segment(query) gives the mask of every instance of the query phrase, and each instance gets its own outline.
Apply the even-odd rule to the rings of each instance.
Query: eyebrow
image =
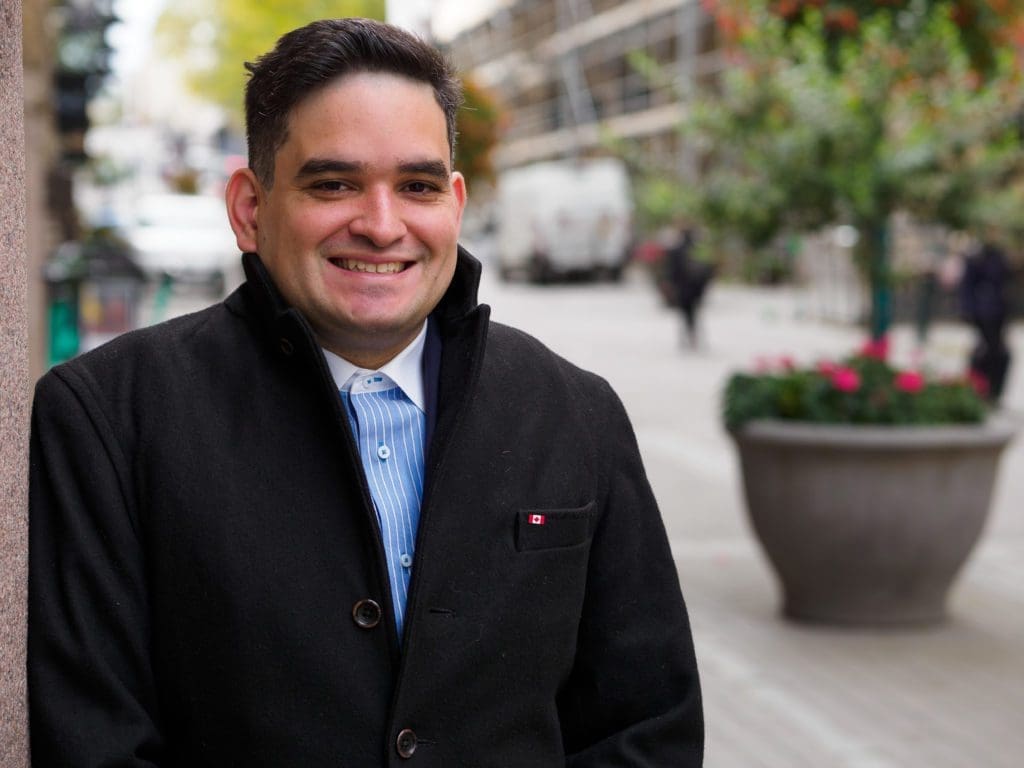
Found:
[[[329,158],[311,158],[302,165],[296,174],[296,179],[303,179],[329,173],[364,173],[368,171],[370,165],[360,162]],[[446,164],[440,160],[415,160],[400,162],[397,167],[398,172],[402,174],[410,174],[425,175],[441,181],[447,181],[450,175]]]
[[[295,175],[297,179],[320,175],[327,173],[352,173],[364,171],[366,167],[365,164],[335,159],[313,158],[304,163]]]

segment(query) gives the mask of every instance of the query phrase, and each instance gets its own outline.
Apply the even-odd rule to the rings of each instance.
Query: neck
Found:
[[[399,356],[415,342],[426,326],[426,321],[411,333],[403,336],[392,344],[384,344],[380,335],[370,335],[368,339],[370,343],[363,345],[351,343],[351,339],[345,340],[350,343],[339,344],[337,339],[318,338],[320,345],[325,349],[342,358],[358,368],[369,370],[378,370]]]

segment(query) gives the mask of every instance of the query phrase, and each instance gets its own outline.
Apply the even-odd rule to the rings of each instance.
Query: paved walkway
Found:
[[[928,629],[879,631],[826,629],[796,625],[778,617],[775,583],[748,530],[733,450],[718,421],[718,393],[728,373],[766,354],[791,354],[804,359],[841,355],[859,345],[859,330],[812,321],[807,312],[814,300],[795,291],[714,286],[704,314],[705,346],[695,353],[679,349],[677,317],[660,305],[636,274],[625,286],[572,286],[544,289],[485,283],[481,297],[494,305],[494,317],[527,328],[575,361],[610,378],[632,415],[650,477],[665,517],[691,613],[705,693],[708,736],[706,765],[713,768],[1020,768],[1024,761],[1024,438],[1005,454],[988,530],[954,590],[947,623]],[[968,330],[955,324],[936,328],[924,353],[931,366],[948,370],[961,367],[972,339]],[[1024,326],[1011,334],[1016,363],[1004,404],[1024,415]],[[909,330],[900,328],[895,332],[895,355],[909,359],[914,347]]]

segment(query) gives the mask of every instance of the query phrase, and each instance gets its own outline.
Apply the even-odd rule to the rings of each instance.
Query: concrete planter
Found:
[[[1016,431],[1008,421],[992,418],[986,424],[928,427],[825,425],[778,421],[753,421],[732,434],[739,452],[748,511],[754,529],[782,585],[784,614],[793,619],[847,625],[927,624],[944,618],[949,589],[978,539],[986,520],[1001,453]]]

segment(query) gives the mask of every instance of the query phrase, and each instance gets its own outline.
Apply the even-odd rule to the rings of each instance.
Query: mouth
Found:
[[[376,274],[396,274],[402,272],[410,266],[411,262],[394,261],[390,262],[371,262],[354,259],[340,258],[329,258],[331,264],[343,270],[352,272]]]

